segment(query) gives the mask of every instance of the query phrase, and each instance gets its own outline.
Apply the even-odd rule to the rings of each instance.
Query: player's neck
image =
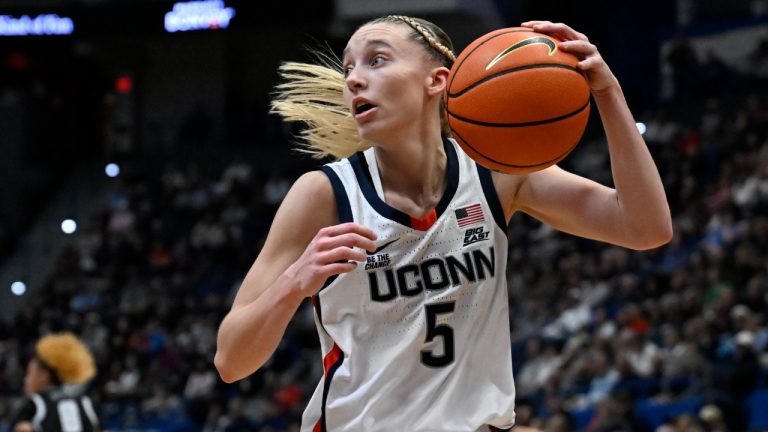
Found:
[[[408,213],[415,215],[428,212],[437,204],[444,191],[447,166],[447,159],[440,134],[428,141],[418,139],[402,140],[395,146],[380,147],[376,149],[377,162],[386,200],[390,205],[402,203]]]

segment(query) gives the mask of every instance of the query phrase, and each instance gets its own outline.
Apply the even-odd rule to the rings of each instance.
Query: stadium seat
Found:
[[[764,430],[764,428],[768,428],[768,389],[759,389],[751,394],[747,399],[746,403],[748,414],[750,431]]]
[[[703,399],[699,396],[690,396],[675,402],[659,402],[649,399],[641,400],[635,403],[635,408],[636,412],[641,418],[645,419],[650,426],[655,429],[667,420],[678,416],[685,413],[691,414],[695,416],[703,404]]]

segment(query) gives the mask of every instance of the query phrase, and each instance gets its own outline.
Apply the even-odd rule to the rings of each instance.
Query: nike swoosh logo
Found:
[[[549,49],[548,55],[552,56],[557,47],[554,41],[548,38],[541,36],[536,36],[518,42],[507,48],[499,54],[486,66],[485,70],[488,70],[506,56],[512,52],[525,46],[536,44],[545,44]]]
[[[370,256],[378,253],[388,246],[397,241],[399,239],[394,239],[390,241],[386,243],[385,243],[377,248],[376,250],[372,252],[367,252],[366,250],[367,255],[369,255]]]

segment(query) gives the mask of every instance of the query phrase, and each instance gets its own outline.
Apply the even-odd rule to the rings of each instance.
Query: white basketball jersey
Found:
[[[354,271],[335,277],[312,299],[323,353],[324,375],[303,415],[302,432],[381,431],[468,432],[510,429],[514,424],[514,395],[506,281],[507,241],[504,216],[488,170],[478,166],[451,140],[444,140],[447,157],[447,187],[436,208],[424,218],[414,218],[387,205],[376,191],[379,171],[370,169],[365,154],[359,153],[349,158],[323,167],[334,188],[341,222],[353,221],[376,231],[378,249]],[[371,148],[366,156],[374,160]]]

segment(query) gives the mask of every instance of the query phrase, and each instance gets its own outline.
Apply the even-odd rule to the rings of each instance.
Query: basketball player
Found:
[[[61,333],[46,336],[40,339],[35,346],[35,355],[28,363],[24,384],[28,398],[12,423],[14,432],[44,431],[49,432],[89,432],[99,430],[99,423],[90,399],[82,393],[84,384],[94,376],[96,371],[93,358],[89,350],[77,337],[70,333]]]
[[[282,67],[288,81],[272,106],[289,120],[306,120],[309,151],[342,159],[299,177],[278,211],[263,249],[247,274],[230,311],[220,326],[215,364],[227,383],[246,377],[262,366],[276,349],[290,320],[305,297],[312,299],[323,355],[324,375],[303,415],[302,431],[472,431],[506,430],[514,426],[514,398],[505,272],[507,257],[506,223],[519,210],[568,233],[636,249],[649,249],[668,242],[672,234],[670,213],[658,172],[625,102],[619,84],[588,38],[565,25],[536,20],[523,25],[562,39],[559,48],[577,55],[601,114],[608,140],[616,189],[612,189],[553,167],[524,176],[490,172],[474,163],[449,136],[441,106],[450,67],[455,58],[450,40],[440,28],[424,20],[392,15],[365,24],[353,34],[344,51],[341,67],[293,64]]]

